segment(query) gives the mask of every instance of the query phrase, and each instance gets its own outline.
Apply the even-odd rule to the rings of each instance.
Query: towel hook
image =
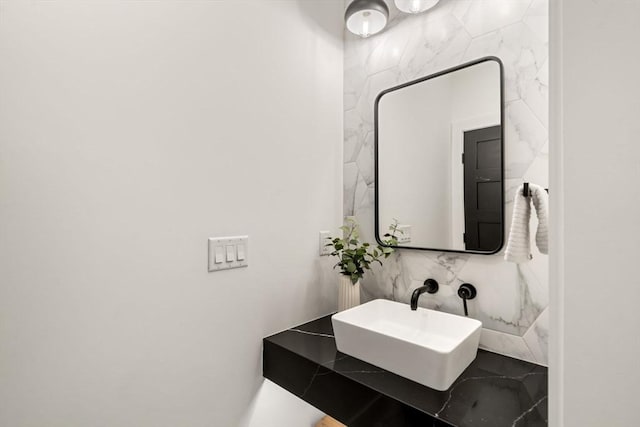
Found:
[[[523,185],[523,196],[526,197],[530,197],[531,195],[530,189],[529,188],[529,184],[528,182],[524,182]],[[549,193],[549,189],[547,188],[545,188],[545,190],[548,194]]]

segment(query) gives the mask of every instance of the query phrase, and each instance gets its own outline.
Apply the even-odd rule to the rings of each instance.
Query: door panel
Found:
[[[496,250],[502,242],[502,208],[503,204],[501,174],[501,126],[495,126],[464,132],[464,186],[465,248],[469,250],[490,251]]]

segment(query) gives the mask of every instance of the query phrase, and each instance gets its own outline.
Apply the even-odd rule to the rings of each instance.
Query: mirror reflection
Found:
[[[481,253],[496,253],[503,245],[503,155],[502,66],[497,58],[483,58],[476,61],[384,91],[376,99],[376,237],[380,242],[388,231],[386,225],[398,221],[398,247]]]

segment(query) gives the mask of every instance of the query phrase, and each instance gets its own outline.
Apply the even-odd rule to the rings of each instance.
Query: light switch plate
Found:
[[[331,235],[330,231],[320,231],[319,234],[319,255],[322,256],[330,255],[332,251],[332,247],[328,246],[325,244],[330,243],[330,239]]]
[[[209,272],[246,267],[248,266],[248,236],[233,236],[229,237],[208,238],[208,270]],[[240,261],[237,256],[238,246],[242,247],[241,252],[244,255]],[[223,257],[218,256],[218,261],[216,264],[216,248],[219,255],[224,253]],[[220,261],[222,257],[222,263]]]
[[[405,224],[401,224],[397,226],[397,230],[402,232],[397,234],[398,243],[400,244],[403,243],[407,243],[411,242],[411,232],[412,226],[410,225]]]

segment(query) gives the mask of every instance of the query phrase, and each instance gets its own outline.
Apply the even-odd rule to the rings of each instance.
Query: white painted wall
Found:
[[[500,118],[500,69],[498,63],[494,61],[488,61],[458,71],[452,74],[452,84],[451,121],[464,121],[472,119],[479,116],[483,117],[487,116],[491,116],[491,120],[490,124],[499,124]]]
[[[636,389],[640,383],[638,328],[640,324],[638,269],[640,225],[640,145],[637,138],[640,133],[640,59],[636,54],[640,31],[638,24],[640,2],[628,0],[594,1],[563,0],[551,3],[551,121],[552,125],[550,190],[552,222],[551,262],[550,425],[568,427],[628,426],[638,425]]]
[[[384,178],[379,180],[380,208],[380,236],[385,233],[395,217],[402,224],[411,225],[411,242],[406,245],[417,246],[446,247],[449,241],[450,199],[450,161],[451,151],[449,147],[451,106],[451,77],[443,77],[391,92],[383,96],[379,104],[379,175]],[[429,103],[424,100],[438,100]]]
[[[0,426],[237,426],[261,383],[261,337],[335,309],[334,275],[329,258],[318,259],[318,230],[336,228],[341,221],[342,101],[342,2],[308,1],[222,1],[208,2],[72,1],[34,2],[0,1],[0,382]],[[206,267],[208,236],[249,234],[250,268],[209,274]]]
[[[253,401],[240,424],[243,427],[315,427],[316,423],[325,415],[301,399],[299,399],[284,389],[269,380],[265,380],[261,385]]]

